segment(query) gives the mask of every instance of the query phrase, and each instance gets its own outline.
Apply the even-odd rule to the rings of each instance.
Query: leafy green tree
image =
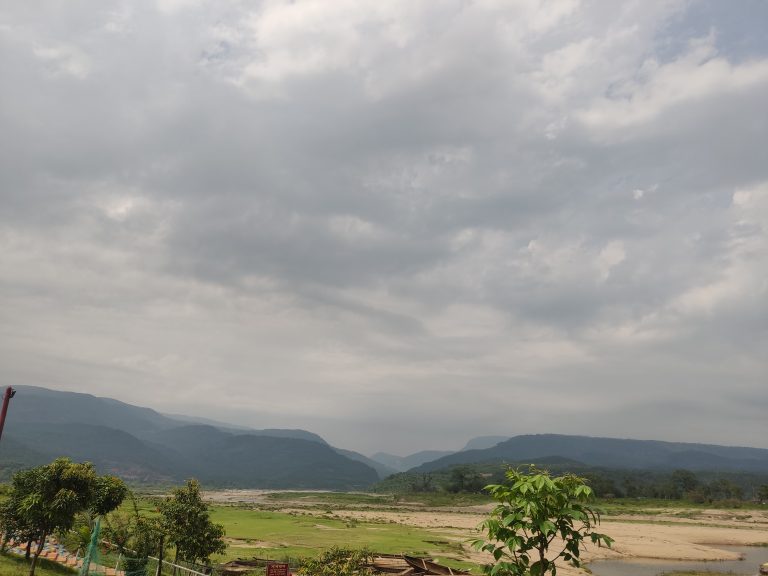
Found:
[[[373,558],[371,553],[368,549],[356,550],[337,547],[333,547],[323,552],[318,558],[305,559],[297,571],[298,575],[307,576],[369,576],[373,574],[372,564]]]
[[[682,469],[674,470],[671,476],[671,479],[678,491],[678,497],[682,497],[694,491],[699,485],[698,479],[694,473],[688,470]]]
[[[30,567],[30,576],[34,576],[38,559],[47,537],[57,531],[66,531],[72,529],[77,514],[84,511],[90,511],[95,514],[103,514],[118,506],[127,490],[121,480],[113,477],[98,477],[91,463],[74,463],[66,458],[60,458],[51,463],[18,473],[13,476],[11,492],[3,510],[3,520],[6,531],[18,530],[21,535],[38,541]]]
[[[112,476],[97,476],[95,479],[91,500],[88,510],[93,514],[97,516],[102,516],[118,508],[128,495],[129,491],[124,482],[119,478]]]
[[[136,500],[132,496],[133,510],[129,511],[117,511],[105,517],[104,536],[115,545],[124,558],[123,567],[126,573],[135,576],[146,574],[149,556],[158,553],[162,544],[162,532],[161,521],[154,517],[147,517],[140,515]]]
[[[714,480],[704,487],[710,501],[733,499],[741,499],[743,496],[743,489],[738,485],[726,478],[719,478]]]
[[[223,525],[211,523],[207,505],[202,500],[200,486],[197,480],[192,479],[187,481],[185,487],[175,488],[170,496],[160,503],[159,510],[161,517],[161,529],[167,538],[167,542],[175,547],[175,561],[182,560],[192,563],[199,561],[208,562],[211,555],[224,552],[226,548]]]
[[[590,505],[593,500],[593,492],[582,478],[569,474],[552,478],[549,473],[531,466],[527,473],[513,469],[506,471],[506,483],[485,487],[498,503],[487,520],[481,526],[487,534],[487,540],[479,539],[474,542],[474,548],[491,553],[495,562],[485,567],[486,574],[493,576],[542,576],[549,572],[554,576],[557,570],[555,562],[559,557],[577,567],[580,563],[581,546],[586,538],[599,545],[603,544],[610,546],[613,541],[610,537],[593,531],[593,527],[599,524],[599,512]]]
[[[768,484],[763,484],[757,488],[757,499],[762,503],[768,502]]]
[[[33,489],[34,473],[31,469],[15,473],[9,496],[0,506],[0,526],[2,526],[3,536],[2,549],[4,550],[8,540],[12,538],[18,542],[27,542],[25,555],[26,559],[30,559],[31,543],[38,535],[38,528],[33,525],[28,517],[23,514],[20,503],[20,495],[27,493]]]
[[[482,491],[484,482],[477,471],[470,466],[460,466],[452,469],[451,474],[446,489],[452,493],[478,493]]]

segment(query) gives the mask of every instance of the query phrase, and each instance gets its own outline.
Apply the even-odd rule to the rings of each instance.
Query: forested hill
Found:
[[[624,469],[651,469],[668,470],[684,468],[691,470],[711,471],[768,472],[768,450],[764,449],[701,444],[559,435],[553,434],[515,436],[488,449],[466,450],[426,463],[411,470],[415,472],[429,472],[460,464],[499,462],[521,462],[554,457],[564,457],[578,461],[590,466]]]
[[[220,426],[192,424],[163,415],[151,409],[86,394],[56,391],[38,387],[18,386],[9,411],[0,451],[0,479],[6,479],[17,469],[47,462],[58,456],[68,456],[76,461],[92,461],[102,473],[116,474],[133,483],[176,483],[194,475],[208,485],[247,488],[356,489],[366,488],[380,478],[375,470],[357,458],[348,457],[331,447],[318,435],[302,430],[264,429],[230,429],[224,423]]]

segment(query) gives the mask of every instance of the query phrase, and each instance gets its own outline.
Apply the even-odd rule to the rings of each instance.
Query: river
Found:
[[[752,576],[758,574],[759,566],[763,563],[768,562],[768,547],[720,546],[712,546],[719,549],[733,551],[741,555],[742,560],[704,561],[681,561],[641,559],[623,560],[597,560],[588,566],[594,576],[656,576],[662,572],[683,571],[707,571],[715,573],[726,573]]]

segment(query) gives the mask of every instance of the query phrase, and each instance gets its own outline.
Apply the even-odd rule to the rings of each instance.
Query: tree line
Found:
[[[103,538],[113,544],[119,553],[126,557],[125,567],[128,572],[139,574],[146,570],[148,557],[171,552],[175,564],[182,560],[188,563],[208,562],[211,555],[225,551],[224,526],[211,522],[207,506],[202,499],[200,484],[195,480],[189,480],[184,486],[174,488],[168,496],[157,500],[152,514],[142,514],[136,501],[123,481],[117,477],[97,475],[92,463],[76,463],[61,457],[49,464],[14,473],[7,496],[0,506],[0,526],[3,552],[10,540],[26,543],[26,556],[30,563],[29,576],[33,576],[47,538],[55,535],[60,542],[70,542],[84,550],[87,546],[97,519],[104,519]],[[121,506],[127,499],[132,501],[132,506]]]
[[[768,502],[768,476],[750,473],[724,472],[696,472],[684,469],[669,471],[604,469],[587,467],[569,468],[563,465],[556,464],[546,467],[554,473],[579,473],[589,484],[595,495],[602,498],[646,498],[678,500],[682,499],[697,503],[757,501]],[[479,465],[463,465],[428,473],[413,473],[407,472],[394,475],[377,485],[377,491],[424,493],[437,492],[460,493],[483,493],[486,485],[503,482],[506,467],[499,464],[483,464]]]

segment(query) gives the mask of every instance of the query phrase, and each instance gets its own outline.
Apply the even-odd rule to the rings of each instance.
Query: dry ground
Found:
[[[588,561],[601,558],[639,558],[677,560],[719,560],[736,559],[734,552],[718,549],[718,545],[768,545],[768,512],[761,510],[697,510],[675,509],[649,510],[644,514],[605,516],[599,530],[615,539],[612,549],[589,546],[582,557]],[[493,505],[456,508],[423,508],[410,504],[384,506],[366,505],[332,507],[335,516],[349,519],[383,521],[430,529],[448,539],[464,542],[478,535],[475,530]],[[270,506],[266,491],[224,491],[208,493],[208,497],[216,502],[245,503]],[[322,505],[314,505],[304,495],[301,499],[283,500],[280,504],[280,511],[311,513],[320,516],[328,513],[329,503],[318,500]],[[479,563],[485,562],[487,558],[472,550],[470,558]],[[578,570],[563,566],[559,573],[575,574]]]

